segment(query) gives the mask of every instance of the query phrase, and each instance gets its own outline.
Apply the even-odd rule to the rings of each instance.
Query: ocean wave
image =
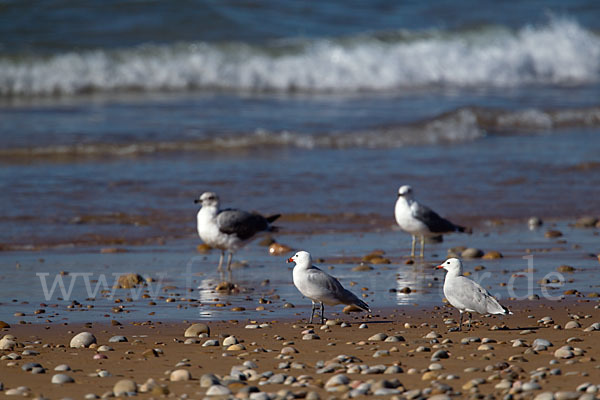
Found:
[[[253,45],[245,43],[183,43],[167,45],[145,45],[127,49],[68,52],[49,56],[21,55],[0,55],[0,97],[79,94],[91,92],[212,90],[296,92],[331,92],[386,91],[418,87],[452,86],[461,87],[480,86],[509,87],[526,84],[576,85],[600,81],[600,37],[569,18],[553,18],[543,26],[527,26],[515,31],[499,27],[490,27],[458,32],[382,32],[335,39],[311,39],[275,42],[265,45]]]
[[[105,143],[85,143],[9,148],[0,149],[0,158],[5,162],[25,160],[29,161],[37,159],[70,160],[74,158],[129,157],[161,153],[217,151],[244,151],[250,149],[263,149],[289,147],[308,149],[325,148],[390,148],[414,145],[431,145],[466,142],[482,138],[489,134],[499,135],[529,134],[533,132],[548,132],[566,128],[591,127],[600,127],[600,107],[576,109],[550,110],[530,109],[512,111],[473,107],[459,109],[422,121],[401,125],[374,127],[366,130],[313,134],[285,131],[272,132],[264,130],[191,140],[155,142]]]

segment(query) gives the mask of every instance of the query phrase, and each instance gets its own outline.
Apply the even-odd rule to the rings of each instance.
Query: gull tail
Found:
[[[360,299],[354,294],[348,290],[344,289],[345,292],[344,295],[343,303],[349,305],[354,305],[365,311],[370,313],[372,311],[371,310],[367,303],[366,303]]]
[[[504,315],[513,315],[513,313],[506,307],[501,305],[502,308],[504,312]]]
[[[271,223],[278,219],[281,215],[282,214],[276,214],[266,217],[266,220],[270,223]]]
[[[465,233],[470,234],[472,234],[472,228],[468,227],[464,227],[459,225],[454,225],[454,230],[457,232]]]

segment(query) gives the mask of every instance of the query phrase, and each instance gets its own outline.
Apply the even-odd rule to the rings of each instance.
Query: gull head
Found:
[[[398,197],[405,197],[407,198],[412,197],[412,190],[411,186],[407,185],[402,185],[398,190]]]
[[[444,269],[449,272],[453,272],[457,274],[462,274],[462,262],[457,258],[449,258],[441,264],[436,267],[438,269]]]
[[[194,201],[196,203],[200,203],[202,207],[206,207],[205,206],[209,207],[211,206],[218,207],[219,203],[219,197],[213,192],[204,192],[199,198]]]
[[[309,265],[312,263],[311,254],[305,251],[299,251],[293,256],[288,259],[287,260],[288,263],[295,262],[297,266],[298,265]]]

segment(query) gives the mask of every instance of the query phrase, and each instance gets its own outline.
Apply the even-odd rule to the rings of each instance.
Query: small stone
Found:
[[[554,353],[554,357],[564,359],[569,359],[574,357],[574,354],[571,347],[569,346],[563,346],[555,351]]]
[[[115,396],[121,396],[126,395],[130,393],[137,393],[137,387],[136,383],[132,380],[128,379],[122,379],[115,383],[113,387],[113,392]]]
[[[60,364],[54,368],[54,371],[61,372],[70,371],[71,369],[69,365],[65,364]]]
[[[289,346],[288,346],[281,349],[281,354],[287,355],[292,354],[298,353],[298,351],[296,348]]]
[[[200,386],[204,388],[210,387],[214,385],[219,385],[220,383],[219,379],[213,374],[203,374],[200,379]]]
[[[329,388],[343,385],[347,385],[350,381],[350,380],[346,375],[342,374],[338,374],[333,376],[329,379],[325,385],[325,388]]]
[[[364,323],[363,323],[359,325],[359,329],[367,329],[368,327],[368,325]]]
[[[101,352],[106,352],[113,351],[115,350],[111,347],[106,345],[100,345],[96,350],[96,351]]]
[[[242,344],[234,344],[227,347],[227,351],[239,351],[246,350],[245,346]]]
[[[320,337],[317,335],[313,333],[309,333],[304,335],[303,334],[302,340],[320,340]]]
[[[585,216],[576,220],[575,225],[575,227],[582,228],[591,228],[595,227],[599,220],[595,217],[589,216]]]
[[[388,337],[383,341],[388,342],[405,342],[405,338],[402,336],[397,335],[395,336],[390,336]]]
[[[543,222],[540,218],[533,216],[535,217],[530,217],[528,221],[528,226],[530,230],[534,230],[535,229],[543,224]]]
[[[567,265],[562,265],[558,267],[557,266],[557,271],[563,273],[571,273],[575,271],[575,268],[571,266]]]
[[[56,384],[60,384],[73,383],[75,382],[73,378],[65,374],[55,374],[51,379],[51,383]]]
[[[359,264],[359,265],[352,268],[352,271],[370,271],[374,268],[369,265],[364,263]]]
[[[563,235],[562,232],[561,232],[557,230],[549,230],[545,232],[545,237],[550,238],[555,238],[560,237]]]
[[[111,343],[126,342],[128,342],[128,339],[124,336],[113,336],[107,340]]]
[[[490,260],[503,258],[503,256],[500,252],[496,251],[487,251],[482,257],[482,259]]]
[[[447,351],[443,350],[437,350],[431,357],[431,361],[438,361],[441,359],[448,359],[449,357],[449,355]]]
[[[464,258],[481,258],[484,254],[485,253],[481,250],[476,248],[467,248],[461,252],[461,257]]]
[[[219,342],[218,340],[210,339],[206,341],[202,344],[202,347],[208,347],[215,346],[219,346]]]
[[[30,371],[34,368],[42,368],[42,365],[38,363],[30,362],[31,363],[26,363],[21,366],[21,369],[24,371]]]
[[[94,335],[89,332],[81,332],[73,337],[70,342],[70,347],[73,348],[84,348],[88,347],[92,344],[96,343],[96,339]]]
[[[199,337],[200,334],[206,334],[210,337],[210,329],[208,325],[201,323],[196,323],[187,328],[185,332],[184,333],[184,337]]]
[[[540,390],[541,388],[541,386],[536,382],[525,382],[521,387],[521,388],[523,391],[527,391]]]
[[[223,341],[222,345],[224,346],[228,346],[232,345],[237,344],[239,343],[238,339],[234,336],[227,336]]]
[[[210,386],[206,393],[207,396],[224,396],[229,395],[231,394],[231,390],[225,386],[217,384],[215,385]]]
[[[534,400],[555,400],[554,393],[552,392],[545,392],[537,394],[534,398]]]
[[[189,371],[184,369],[179,369],[171,372],[169,379],[171,382],[182,381],[187,381],[191,379],[191,375]]]
[[[388,337],[387,334],[383,333],[378,333],[374,335],[373,335],[368,338],[369,341],[382,341],[386,339]]]
[[[115,287],[118,288],[128,289],[136,287],[138,285],[144,284],[145,280],[141,275],[134,273],[130,273],[128,274],[120,275],[116,284]]]
[[[581,324],[579,322],[575,321],[570,321],[565,324],[564,329],[573,329],[580,328],[581,326]]]

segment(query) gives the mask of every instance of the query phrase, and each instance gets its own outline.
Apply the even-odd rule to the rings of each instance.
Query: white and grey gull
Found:
[[[324,324],[324,304],[331,305],[343,304],[356,306],[364,311],[371,312],[368,304],[363,301],[342,286],[338,280],[312,264],[312,258],[309,252],[304,251],[300,251],[286,261],[289,263],[294,262],[296,264],[293,269],[293,282],[297,289],[306,297],[312,301],[312,308],[309,323],[313,323],[313,318],[317,303],[320,304],[321,324]]]
[[[453,223],[446,219],[440,216],[434,211],[428,207],[417,202],[414,197],[412,188],[407,185],[402,185],[398,191],[398,197],[395,206],[395,219],[400,228],[412,235],[411,257],[414,257],[415,253],[416,236],[420,236],[421,250],[420,256],[424,257],[424,251],[425,237],[436,236],[440,234],[452,232],[465,232],[470,233],[470,229]]]
[[[464,276],[463,275],[462,262],[456,258],[449,258],[436,268],[443,269],[447,270],[443,288],[444,295],[450,304],[460,311],[459,331],[462,329],[462,325],[463,313],[467,312],[469,315],[469,329],[471,329],[471,313],[475,312],[486,315],[489,314],[499,314],[503,315],[512,314],[512,312],[500,304],[496,298],[491,295],[488,291],[476,282]]]
[[[255,238],[257,234],[263,232],[275,231],[278,229],[270,225],[281,215],[277,214],[266,217],[254,212],[248,212],[230,208],[220,210],[219,205],[219,198],[214,192],[204,192],[194,203],[201,203],[201,207],[197,214],[197,231],[202,241],[212,247],[221,250],[221,254],[218,267],[218,271],[222,274],[222,267],[224,255],[228,252],[227,269],[231,281],[231,262],[234,253],[250,241]]]

